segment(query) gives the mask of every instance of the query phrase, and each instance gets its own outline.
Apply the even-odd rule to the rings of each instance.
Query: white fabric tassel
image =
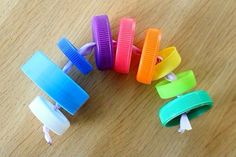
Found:
[[[188,131],[192,129],[190,122],[186,113],[185,113],[181,115],[180,122],[180,129],[179,127],[178,132],[183,133],[187,130]]]

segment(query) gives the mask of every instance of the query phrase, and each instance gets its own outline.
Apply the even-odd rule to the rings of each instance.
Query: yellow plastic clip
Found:
[[[163,51],[158,52],[158,57],[159,55],[162,59],[162,61],[161,62],[156,64],[154,68],[154,71],[153,80],[157,80],[165,76],[169,73],[173,71],[176,67],[177,68],[181,61],[181,58],[177,50],[176,51],[176,47],[171,47],[167,48],[162,50]]]

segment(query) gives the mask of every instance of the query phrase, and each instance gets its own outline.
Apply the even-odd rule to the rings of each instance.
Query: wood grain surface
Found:
[[[60,0],[0,0],[0,7],[0,93],[0,156],[35,157],[57,156],[68,157],[155,157],[159,156],[166,157],[205,156],[209,157],[236,156],[236,41],[236,0],[230,0],[126,0],[70,0],[66,1]],[[192,121],[193,130],[182,135],[177,132],[178,127],[164,128],[160,125],[156,112],[166,100],[160,99],[154,88],[155,82],[151,85],[145,85],[138,83],[135,79],[138,63],[137,58],[133,58],[131,72],[127,75],[121,75],[112,71],[101,72],[96,69],[87,76],[82,76],[75,68],[68,74],[89,93],[91,98],[79,112],[73,117],[65,113],[71,123],[69,130],[61,137],[51,133],[53,140],[53,145],[47,145],[43,137],[41,124],[29,110],[28,105],[36,95],[45,95],[20,71],[20,66],[37,50],[42,50],[57,64],[61,67],[67,62],[67,58],[62,54],[56,46],[57,39],[65,35],[78,47],[91,40],[91,17],[100,14],[107,14],[111,22],[113,38],[117,40],[117,31],[120,18],[125,17],[135,17],[137,24],[134,44],[141,48],[144,40],[145,30],[150,27],[160,28],[162,32],[161,49],[170,46],[176,46],[182,58],[182,64],[174,71],[179,72],[192,69],[196,76],[198,83],[196,89],[206,89],[214,100],[214,107],[204,115]],[[95,65],[93,56],[89,56],[89,60]]]

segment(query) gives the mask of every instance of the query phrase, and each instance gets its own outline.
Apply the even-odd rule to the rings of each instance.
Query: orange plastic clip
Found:
[[[155,65],[157,61],[157,54],[159,50],[160,42],[161,38],[161,34],[159,29],[150,28],[149,30],[148,28],[146,35],[143,48],[142,51],[140,61],[136,78],[138,82],[140,82],[146,84],[151,84],[152,80],[153,80],[154,70]]]

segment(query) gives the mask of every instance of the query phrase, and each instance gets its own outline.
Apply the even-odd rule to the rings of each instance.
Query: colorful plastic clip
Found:
[[[213,106],[213,102],[212,100],[206,91],[202,90],[198,90],[181,96],[169,102],[168,102],[162,106],[158,114],[162,125],[168,127],[174,126],[180,124],[180,116],[185,112],[190,120],[197,117],[201,115],[207,111]]]
[[[93,39],[96,44],[95,49],[95,60],[97,67],[99,70],[103,70],[112,69],[114,64],[114,52],[113,47],[112,38],[109,20],[107,15],[101,15],[97,16],[94,16],[92,20],[92,27]]]
[[[47,58],[43,53],[38,51],[22,66],[22,71],[40,88],[46,93],[64,109],[72,115],[74,115],[77,110],[89,99],[89,95],[78,85],[68,76],[56,65]]]
[[[81,72],[82,73],[86,75],[87,74],[93,70],[93,68],[91,64],[85,59],[85,57],[80,54],[78,49],[67,39],[65,38],[61,38],[58,42],[57,44],[60,49],[64,54],[64,55],[68,57],[68,58]]]
[[[151,28],[149,30],[148,28],[146,35],[143,48],[142,51],[140,61],[136,78],[138,82],[140,82],[146,84],[151,84],[151,83],[153,79],[154,72],[154,68],[157,62],[157,58],[159,50],[161,35],[160,30]]]
[[[135,22],[133,19],[129,18],[122,18],[120,22],[119,34],[118,35],[117,46],[116,51],[115,64],[114,68],[116,72],[127,74],[129,71],[131,59],[133,47],[133,43],[135,32]]]

